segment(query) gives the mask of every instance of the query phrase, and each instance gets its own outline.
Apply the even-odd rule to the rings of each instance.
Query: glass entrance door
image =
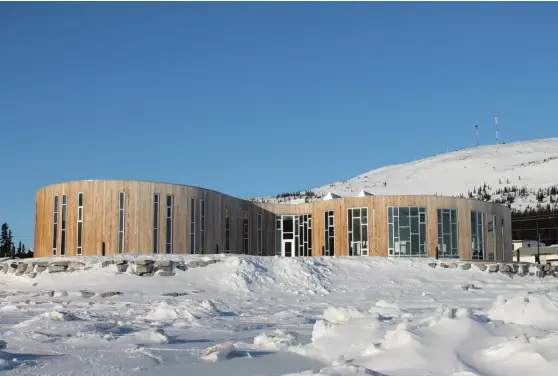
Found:
[[[294,241],[291,239],[283,239],[282,246],[282,256],[285,257],[292,257],[294,256],[293,252],[294,248]]]

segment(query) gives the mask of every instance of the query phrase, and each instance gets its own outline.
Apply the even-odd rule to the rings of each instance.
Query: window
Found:
[[[195,218],[196,210],[195,203],[196,205],[196,200],[195,198],[191,198],[190,217],[190,253],[192,254],[196,254],[195,239]]]
[[[249,254],[249,213],[246,211],[243,212],[242,227],[243,231],[242,229],[243,254]]]
[[[295,227],[297,227],[295,234],[295,252],[297,256],[312,256],[312,214],[305,214],[303,215],[299,215],[297,219],[295,216]]]
[[[479,212],[471,211],[471,226],[472,248],[472,260],[484,260],[484,237],[483,228],[484,222],[483,213]]]
[[[438,242],[438,253],[440,258],[459,258],[458,247],[458,224],[457,209],[437,209]]]
[[[173,195],[166,195],[166,229],[165,252],[170,255],[173,251]]]
[[[57,243],[58,237],[57,239],[58,229],[58,195],[55,195],[54,198],[53,219],[53,240],[52,251],[52,255],[55,256],[57,255]]]
[[[500,260],[504,260],[505,250],[505,243],[504,238],[505,240],[504,233],[504,218],[501,218],[501,244],[502,254]]]
[[[205,202],[202,198],[200,201],[201,227],[200,225],[200,250],[201,254],[205,254]]]
[[[324,218],[324,249],[323,256],[335,256],[334,241],[334,234],[335,236],[334,227],[334,210],[325,211]]]
[[[76,254],[79,256],[83,255],[82,254],[82,248],[83,226],[83,193],[79,192],[81,193],[78,193],[78,200],[77,223],[77,243]]]
[[[124,250],[124,234],[125,228],[124,224],[125,212],[125,192],[120,191],[119,196],[119,223],[118,246],[118,252],[123,254]]]
[[[61,243],[60,254],[61,256],[65,256],[66,246],[66,233],[67,211],[67,196],[65,193],[62,197],[62,212],[61,233]]]
[[[225,251],[230,251],[230,211],[228,207],[225,207]]]
[[[427,257],[427,240],[426,217],[426,207],[388,207],[388,252],[389,256],[402,257]]]
[[[487,236],[485,241],[486,245],[486,260],[496,260],[496,219],[495,215],[491,214],[486,214]]]
[[[258,214],[257,217],[257,255],[262,257],[263,253],[263,231],[262,214]]]
[[[275,248],[275,253],[278,257],[282,255],[282,216],[277,214],[276,219],[276,234],[275,241],[276,239]]]
[[[159,219],[160,211],[159,207],[160,203],[160,197],[158,193],[153,194],[153,237],[152,252],[155,254],[159,253]]]
[[[368,208],[348,208],[348,244],[349,256],[357,256],[368,255]]]

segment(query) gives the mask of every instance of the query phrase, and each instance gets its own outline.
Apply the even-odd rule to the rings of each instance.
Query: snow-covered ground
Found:
[[[482,146],[455,151],[403,164],[388,166],[373,170],[346,181],[329,184],[309,191],[311,196],[304,192],[298,197],[289,196],[280,198],[272,197],[256,198],[255,201],[276,202],[290,202],[308,197],[309,201],[317,200],[331,192],[340,196],[356,196],[362,190],[376,195],[434,194],[450,196],[460,196],[469,197],[468,193],[475,191],[473,197],[482,199],[485,191],[491,197],[487,200],[508,202],[508,196],[513,196],[511,207],[515,209],[523,209],[528,206],[535,208],[538,203],[536,196],[539,189],[547,189],[553,186],[558,187],[558,138],[536,140],[496,145]],[[558,194],[551,196],[546,193],[540,204],[554,204],[558,201]],[[487,188],[478,196],[478,189],[486,184]],[[525,188],[525,192],[519,192],[520,188]],[[506,192],[516,188],[516,192]]]
[[[263,376],[296,375],[482,376],[554,376],[558,367],[558,278],[523,277],[484,272],[473,266],[470,270],[431,268],[426,260],[399,260],[372,257],[294,258],[239,256],[215,256],[223,261],[197,268],[191,268],[172,277],[142,277],[126,273],[117,274],[115,265],[103,268],[98,263],[88,270],[51,274],[44,272],[33,278],[0,273],[0,341],[0,369],[4,375],[143,375]],[[187,261],[199,259],[195,256],[182,256]]]

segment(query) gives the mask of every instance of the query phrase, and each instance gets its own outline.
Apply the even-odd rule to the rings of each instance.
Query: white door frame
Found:
[[[287,243],[291,243],[291,256],[289,257],[294,257],[295,253],[295,249],[294,248],[295,244],[294,239],[282,239],[281,245],[282,245],[281,249],[281,253],[282,257],[286,257],[286,253],[285,251],[286,249],[285,244]]]

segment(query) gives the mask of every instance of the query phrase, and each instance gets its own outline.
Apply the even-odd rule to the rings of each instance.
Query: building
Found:
[[[287,204],[258,203],[236,198],[211,190],[191,186],[141,181],[111,180],[91,180],[54,184],[39,189],[36,196],[35,257],[114,254],[121,253],[168,253],[209,254],[229,252],[257,255],[306,256],[333,256],[360,255],[402,257],[434,257],[438,247],[440,258],[512,260],[511,211],[506,207],[498,204],[468,199],[436,196],[376,196],[364,193],[356,197],[341,197],[329,194],[329,199],[309,203]]]
[[[543,264],[558,265],[558,246],[541,246],[538,250],[535,244],[535,247],[521,247],[515,250],[514,251],[514,260],[517,260],[517,256],[519,253],[519,261],[522,262],[537,263],[537,255],[540,255],[540,263]]]
[[[523,247],[528,248],[537,248],[537,241],[535,240],[512,240],[513,248],[514,252],[518,249]],[[538,242],[539,247],[546,247],[545,243],[541,242]]]

